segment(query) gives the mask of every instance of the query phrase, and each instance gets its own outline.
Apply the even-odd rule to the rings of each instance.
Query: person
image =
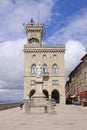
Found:
[[[41,64],[40,63],[39,61],[38,64],[36,68],[37,70],[37,78],[42,78],[42,73],[43,73]]]

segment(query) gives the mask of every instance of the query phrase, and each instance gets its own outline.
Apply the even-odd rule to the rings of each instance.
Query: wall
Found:
[[[19,103],[12,103],[0,104],[0,110],[11,109],[9,108],[19,107],[21,103],[22,102],[17,102]]]

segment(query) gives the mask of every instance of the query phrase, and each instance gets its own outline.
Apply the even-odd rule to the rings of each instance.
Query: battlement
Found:
[[[47,47],[48,48],[53,47],[51,48],[58,47],[65,47],[65,45],[63,44],[42,44],[42,47]]]

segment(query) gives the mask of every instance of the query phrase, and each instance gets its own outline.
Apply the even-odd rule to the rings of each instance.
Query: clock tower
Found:
[[[64,64],[64,60],[65,46],[61,44],[44,44],[42,43],[43,33],[43,25],[39,24],[35,24],[32,18],[29,23],[24,25],[26,32],[26,43],[24,46],[24,99],[26,99],[31,98],[34,93],[35,93],[36,89],[35,85],[36,85],[37,67],[37,63],[39,62],[42,64],[44,73],[43,74],[43,93],[45,94],[46,98],[52,99],[54,98],[56,102],[61,104],[65,104],[65,77]]]
[[[30,23],[25,25],[26,32],[27,36],[27,46],[32,47],[41,47],[42,46],[42,42],[43,30],[43,25],[38,25],[40,24],[36,25],[33,20],[34,19],[31,19]]]

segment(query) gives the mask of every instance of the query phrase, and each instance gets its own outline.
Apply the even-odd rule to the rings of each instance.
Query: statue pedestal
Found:
[[[43,93],[43,79],[41,78],[37,78],[36,81],[36,91],[34,95],[32,96],[38,95],[36,96],[40,95],[44,95],[45,96]]]
[[[37,78],[36,81],[36,91],[34,95],[32,96],[30,100],[26,100],[24,104],[24,107],[25,113],[37,112],[35,111],[36,109],[34,108],[37,108],[38,112],[41,112],[41,110],[44,110],[45,113],[51,113],[51,114],[55,113],[54,108],[54,104],[50,101],[52,100],[48,100],[47,102],[45,95],[43,93],[43,78]]]

